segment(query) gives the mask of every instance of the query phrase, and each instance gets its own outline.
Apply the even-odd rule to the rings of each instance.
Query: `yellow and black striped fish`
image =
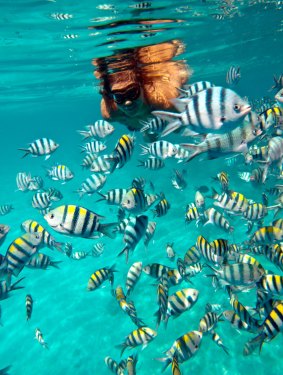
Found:
[[[143,348],[147,346],[147,344],[155,338],[157,334],[158,333],[148,327],[144,326],[137,329],[131,332],[127,337],[125,341],[125,342],[118,346],[121,348],[121,356],[127,347],[132,348],[136,347],[143,344]]]
[[[116,272],[115,267],[115,265],[114,265],[109,268],[110,267],[105,267],[100,269],[96,271],[91,275],[89,280],[88,283],[87,288],[89,291],[93,291],[101,286],[103,282],[109,279],[111,286],[113,286],[114,278],[114,272]]]

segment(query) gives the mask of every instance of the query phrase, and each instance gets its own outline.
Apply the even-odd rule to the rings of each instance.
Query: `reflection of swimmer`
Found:
[[[101,91],[102,96],[101,105],[101,113],[104,118],[124,123],[131,130],[139,130],[141,127],[140,120],[145,119],[155,109],[168,109],[172,108],[171,99],[176,98],[179,94],[178,90],[189,78],[190,72],[184,60],[173,60],[173,58],[184,51],[184,45],[178,40],[171,41],[149,46],[124,50],[115,55],[109,57],[93,59],[93,64],[96,68],[95,76],[101,80]]]

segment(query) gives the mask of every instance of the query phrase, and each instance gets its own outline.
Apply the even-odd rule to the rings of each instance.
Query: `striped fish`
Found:
[[[264,184],[267,177],[269,167],[272,163],[276,163],[278,166],[281,173],[283,158],[283,141],[282,137],[274,137],[269,140],[268,147],[268,152],[266,160],[265,159],[264,175],[262,179]]]
[[[5,224],[0,224],[0,245],[2,245],[5,239],[7,234],[8,234],[10,230],[10,226],[9,226]],[[0,267],[1,265],[1,259],[0,260]],[[1,258],[1,255],[0,257]]]
[[[147,169],[154,170],[158,170],[164,168],[165,165],[163,160],[155,157],[150,157],[149,159],[145,160],[139,160],[139,164],[136,166],[141,167],[143,167]]]
[[[199,251],[206,260],[215,264],[221,264],[223,260],[223,258],[215,254],[214,251],[213,247],[211,247],[208,241],[202,236],[198,236],[197,240],[196,245]]]
[[[247,116],[245,117],[243,126],[239,126],[231,131],[224,134],[210,134],[206,137],[204,141],[198,144],[186,143],[181,143],[180,146],[191,151],[187,161],[188,162],[195,158],[195,157],[204,153],[207,153],[208,159],[212,159],[220,157],[226,154],[235,153],[246,153],[248,150],[247,145],[251,142],[255,140],[262,132],[259,127],[257,118],[256,113],[252,112]]]
[[[14,208],[12,205],[0,205],[0,215],[3,216],[11,212]]]
[[[216,177],[212,178],[215,180],[218,180],[221,186],[222,190],[222,192],[228,192],[229,188],[229,177],[227,173],[223,171],[219,173],[218,173]]]
[[[153,134],[157,133],[158,134],[162,132],[165,128],[166,126],[166,122],[159,118],[157,118],[155,117],[148,121],[140,121],[140,124],[142,125],[142,129],[141,127],[140,132],[145,132],[149,134]]]
[[[235,286],[244,286],[255,285],[262,277],[264,273],[262,269],[253,264],[245,263],[236,263],[234,264],[223,265],[219,271],[215,269],[210,266],[209,267],[213,269],[215,273],[219,278],[224,280],[227,284]]]
[[[277,227],[273,226],[267,226],[259,228],[255,233],[254,233],[250,239],[250,244],[270,244],[282,241],[283,239],[283,230]]]
[[[143,191],[143,190],[135,188],[131,188],[125,195],[121,203],[121,206],[126,210],[133,214],[137,214],[142,212],[146,210],[147,206],[147,202],[146,197]]]
[[[199,327],[199,331],[205,333],[213,330],[217,324],[220,318],[216,313],[212,312],[207,312],[200,320]]]
[[[185,97],[190,98],[196,94],[202,91],[215,86],[215,85],[210,82],[206,81],[199,81],[192,84],[184,86],[184,89],[178,89]]]
[[[180,316],[183,312],[187,311],[192,308],[197,301],[198,299],[199,291],[195,289],[189,288],[185,288],[187,289],[182,289],[173,294],[174,295],[169,296],[166,314],[166,323],[171,316],[175,318]]]
[[[126,296],[128,297],[133,290],[141,275],[142,271],[142,262],[134,262],[130,268],[129,268],[126,279],[126,289],[127,291]]]
[[[42,233],[42,242],[47,246],[52,249],[55,247],[57,250],[62,251],[62,249],[63,243],[57,242],[53,236],[40,224],[36,221],[32,220],[25,220],[21,225],[22,228],[25,232],[30,233],[38,233],[36,232]]]
[[[178,355],[176,352],[173,356],[172,361],[172,366],[171,371],[172,369],[172,375],[181,375],[181,373],[178,362]]]
[[[277,275],[272,275],[264,275],[258,282],[257,286],[264,291],[265,291],[272,294],[282,295],[283,293],[283,276]]]
[[[27,191],[29,187],[30,183],[32,179],[31,175],[26,173],[27,172],[19,172],[16,176],[16,182],[18,190],[23,191]]]
[[[42,332],[41,333],[40,329],[36,328],[35,333],[35,337],[38,342],[44,347],[42,348],[49,349],[48,346],[48,345],[44,340]]]
[[[154,235],[157,223],[152,221],[149,221],[147,226],[144,238],[144,243],[146,250],[149,244]]]
[[[246,211],[248,207],[249,203],[245,196],[243,194],[233,191],[226,193],[218,194],[213,188],[213,194],[212,198],[216,200],[216,202],[214,202],[214,205],[228,211],[236,213],[242,212],[242,213]]]
[[[114,374],[119,375],[124,375],[123,369],[122,369],[116,361],[111,358],[112,357],[107,356],[104,360],[106,365]]]
[[[84,196],[85,194],[90,195],[91,195],[102,188],[104,185],[106,181],[106,176],[102,174],[98,173],[100,174],[93,174],[89,177],[82,183],[81,188],[77,190],[77,194],[78,193],[80,198]]]
[[[40,138],[31,143],[30,143],[28,148],[20,148],[19,150],[26,152],[23,156],[23,158],[30,154],[31,155],[35,157],[45,155],[45,160],[47,160],[51,155],[59,146],[56,142],[51,139],[45,138]]]
[[[261,351],[262,346],[265,341],[270,341],[278,335],[278,333],[282,332],[283,328],[283,303],[279,303],[276,307],[275,306],[265,319],[263,323],[260,328],[262,332],[257,336],[253,339],[248,342],[244,349],[244,356],[251,354],[257,347]]]
[[[28,294],[27,296],[26,294],[26,304],[25,302],[26,308],[26,319],[27,321],[31,319],[32,312],[33,308],[33,301],[32,296]]]
[[[109,190],[106,194],[103,194],[99,192],[97,192],[102,198],[98,200],[97,201],[97,202],[105,200],[109,205],[121,205],[122,202],[124,198],[128,191],[128,189],[111,189],[113,190]]]
[[[95,154],[105,150],[106,149],[106,145],[103,142],[99,141],[94,141],[86,143],[84,145],[80,146],[82,150],[81,152],[86,152],[90,154]]]
[[[99,219],[104,218],[94,212],[82,207],[74,205],[62,205],[52,210],[45,215],[44,218],[47,222],[51,228],[60,233],[87,238],[97,238],[97,231],[111,238],[114,238],[113,229],[116,224],[100,224]]]
[[[50,193],[49,195],[49,193],[44,191],[45,192],[38,192],[33,195],[32,200],[32,207],[40,210],[44,210],[50,207],[51,203]]]
[[[248,152],[245,156],[245,162],[246,164],[250,164],[256,161],[262,161],[266,160],[268,153],[268,146],[262,146],[260,147],[256,145],[254,145],[249,147]]]
[[[204,224],[204,226],[208,224],[212,224],[222,229],[226,232],[231,233],[235,230],[234,229],[230,224],[226,218],[219,212],[213,208],[208,208],[204,213],[204,217],[206,221]]]
[[[210,245],[215,255],[225,258],[229,250],[228,240],[224,239],[216,239],[210,243]]]
[[[26,265],[27,268],[42,269],[46,269],[50,266],[59,269],[58,264],[58,263],[62,263],[59,261],[53,261],[48,255],[41,253],[36,253],[36,254],[32,256]]]
[[[221,133],[228,132],[236,128],[240,120],[251,111],[251,106],[233,91],[222,87],[212,87],[199,92],[190,98],[172,100],[173,104],[181,113],[178,114],[170,112],[160,111],[153,111],[152,114],[163,119],[171,122],[162,133],[162,136],[167,135],[173,131],[185,126],[198,133],[204,133],[206,134],[210,132],[217,133]]]
[[[166,198],[163,198],[155,207],[152,211],[154,215],[154,217],[160,217],[166,215],[168,211],[170,208],[170,204],[167,200]]]
[[[156,328],[157,327],[158,328],[160,324],[161,321],[165,321],[165,325],[166,323],[166,316],[168,301],[168,293],[169,289],[168,276],[165,272],[160,279],[159,282],[157,289],[157,297],[158,309],[154,315],[156,316],[157,320]]]
[[[260,203],[252,203],[254,204],[249,204],[246,211],[243,214],[244,217],[248,220],[254,221],[258,221],[262,220],[265,216],[267,216],[268,211],[266,206]]]
[[[196,246],[191,246],[187,251],[184,257],[184,262],[186,266],[192,265],[196,263],[200,260],[201,256],[201,254],[199,250]]]
[[[74,39],[79,38],[79,35],[77,34],[67,34],[62,37],[65,39]]]
[[[179,363],[183,363],[191,358],[196,354],[200,347],[203,335],[200,331],[190,331],[182,336],[175,340],[171,348],[166,351],[166,358],[158,359],[165,363],[163,371],[165,370],[172,361],[175,354],[178,358]]]
[[[132,182],[131,185],[132,188],[134,188],[138,189],[143,190],[146,184],[146,179],[143,177],[135,177]]]
[[[118,303],[122,310],[130,317],[134,324],[138,326],[139,327],[144,326],[144,322],[139,318],[137,316],[136,308],[133,302],[128,302],[126,301],[126,297],[121,286],[118,286],[115,290],[114,294],[116,297]]]
[[[228,70],[226,74],[226,83],[229,85],[236,85],[239,81],[241,77],[240,68],[240,67],[231,66]]]
[[[198,209],[193,202],[192,204],[188,205],[187,208],[185,216],[185,222],[188,223],[193,222],[191,221],[198,220],[200,217],[200,213],[199,215]]]
[[[167,272],[174,269],[171,268],[158,263],[153,263],[143,267],[143,272],[144,272],[154,278],[160,278],[163,276],[164,272]]]
[[[152,2],[139,2],[141,3],[137,3],[135,4],[129,5],[129,8],[139,9],[140,10],[147,9],[151,7],[152,7]]]
[[[114,279],[114,272],[116,272],[115,265],[114,265],[109,268],[110,267],[105,267],[97,270],[90,276],[87,287],[87,290],[90,291],[96,290],[98,288],[107,280],[109,280],[111,285],[111,287],[113,287]]]
[[[90,167],[90,171],[97,173],[101,172],[106,173],[110,173],[111,169],[112,171],[114,161],[110,158],[112,158],[112,155],[101,155],[103,156],[98,156],[92,163]]]
[[[43,188],[44,184],[44,183],[43,179],[39,176],[36,176],[32,178],[28,186],[28,190],[30,191],[39,190]]]
[[[131,332],[126,338],[125,342],[118,346],[121,347],[121,355],[123,354],[126,348],[133,348],[142,345],[143,348],[145,348],[149,342],[153,340],[157,335],[157,332],[148,327],[144,326],[137,329]]]
[[[104,251],[105,245],[104,243],[100,242],[96,244],[93,247],[92,252],[92,256],[94,257],[98,257],[102,255]]]
[[[218,304],[213,304],[207,303],[205,307],[205,311],[207,312],[222,313],[223,307],[222,309],[222,305]]]
[[[74,17],[73,16],[72,14],[64,13],[53,13],[49,16],[52,18],[56,20],[62,21],[63,20],[68,20]]]
[[[84,168],[90,168],[95,159],[97,159],[97,155],[95,154],[87,154],[84,158],[81,165]]]
[[[231,325],[237,329],[249,330],[248,329],[248,325],[240,319],[240,317],[232,310],[225,310],[222,315],[223,315],[224,318],[231,323]]]
[[[63,181],[63,183],[67,181],[72,179],[74,176],[73,172],[65,165],[59,165],[61,164],[51,167],[51,169],[47,169],[47,176],[51,178],[52,180],[57,181]]]
[[[128,357],[126,366],[128,375],[136,375],[136,368],[138,357],[138,356],[136,353],[133,357],[133,355]]]
[[[144,215],[140,215],[140,216],[130,218],[128,223],[125,229],[123,240],[123,241],[126,245],[123,249],[118,255],[119,256],[120,256],[125,253],[126,257],[126,263],[128,260],[129,251],[134,251],[135,248],[141,239],[144,235],[148,224],[148,217]]]
[[[15,276],[18,276],[21,271],[31,258],[37,251],[42,241],[42,233],[25,233],[25,234],[15,239],[10,245],[7,250],[5,255],[7,262],[7,273]]]
[[[175,156],[177,152],[177,149],[174,144],[171,143],[166,141],[158,141],[151,143],[151,145],[149,146],[140,145],[142,149],[141,155],[145,155],[150,154],[151,156],[159,158],[164,159]]]
[[[135,137],[133,136],[127,135],[123,135],[118,141],[113,152],[112,161],[113,159],[113,167],[111,172],[112,172],[117,168],[119,169],[123,167],[130,159],[133,153],[135,141]]]
[[[178,163],[184,162],[183,161],[188,159],[191,153],[192,152],[186,149],[181,147],[180,145],[176,144],[175,146],[177,150],[177,152],[174,156],[175,159],[178,159]]]
[[[174,171],[174,175],[172,179],[171,180],[173,187],[175,187],[177,189],[182,191],[183,190],[187,187],[187,183],[184,177],[185,171],[180,171],[175,169]]]
[[[87,125],[86,127],[87,131],[78,131],[78,133],[82,135],[84,138],[82,139],[92,138],[90,137],[97,138],[104,138],[110,135],[114,132],[115,128],[108,122],[104,120],[98,120],[92,125]]]

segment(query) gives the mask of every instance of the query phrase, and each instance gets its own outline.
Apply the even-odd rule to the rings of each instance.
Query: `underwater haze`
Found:
[[[94,59],[102,59],[140,48],[174,40],[181,41],[185,49],[171,60],[180,60],[190,68],[189,78],[183,87],[186,91],[189,84],[204,81],[235,91],[258,116],[274,106],[280,108],[272,119],[275,132],[265,131],[264,115],[252,142],[243,138],[239,145],[254,146],[271,148],[272,137],[282,138],[283,104],[275,101],[274,96],[283,86],[283,2],[276,0],[179,1],[157,0],[138,2],[134,0],[102,2],[55,0],[1,1],[0,116],[1,181],[0,188],[0,224],[7,224],[10,229],[0,248],[1,287],[6,279],[9,287],[22,278],[21,289],[10,290],[6,296],[0,288],[1,324],[0,369],[11,366],[5,373],[21,375],[91,375],[111,374],[104,361],[108,355],[118,363],[137,353],[136,375],[160,375],[166,361],[166,352],[178,338],[190,331],[198,331],[208,303],[221,305],[217,314],[234,309],[226,284],[258,323],[253,328],[240,316],[247,329],[236,328],[221,315],[216,326],[203,333],[201,344],[194,356],[182,363],[181,356],[177,354],[181,374],[242,375],[254,373],[274,375],[282,371],[283,317],[276,316],[277,331],[267,335],[265,323],[274,306],[267,312],[259,311],[256,291],[264,289],[268,301],[281,300],[283,292],[283,279],[276,279],[279,285],[276,292],[266,292],[260,278],[245,284],[228,282],[221,286],[221,270],[228,264],[239,264],[246,260],[231,260],[227,254],[221,262],[208,260],[198,246],[201,271],[194,276],[182,275],[177,259],[183,259],[188,249],[195,245],[200,235],[208,241],[208,251],[215,253],[209,243],[218,239],[227,239],[229,245],[236,244],[238,250],[255,258],[267,274],[283,276],[282,252],[276,257],[270,248],[283,242],[283,227],[279,229],[272,221],[282,218],[283,200],[279,189],[283,154],[259,163],[247,164],[242,152],[205,152],[188,161],[189,156],[212,129],[201,131],[196,127],[197,136],[185,137],[181,131],[189,125],[181,122],[177,131],[156,139],[173,145],[188,144],[188,155],[183,158],[158,152],[150,154],[164,161],[163,169],[147,169],[138,165],[140,160],[149,160],[150,153],[142,156],[142,146],[151,147],[140,131],[127,128],[121,119],[106,119],[116,129],[104,138],[83,138],[79,131],[87,131],[86,126],[103,119],[101,112],[102,82],[95,75]],[[139,189],[142,199],[155,194],[156,201],[135,212],[124,210],[125,217],[129,219],[144,215],[156,224],[156,230],[146,249],[144,245],[144,232],[134,249],[130,247],[127,264],[124,255],[118,256],[127,243],[127,233],[116,233],[96,238],[87,238],[62,231],[64,223],[54,231],[44,216],[63,204],[81,206],[104,217],[98,219],[101,224],[119,223],[118,212],[122,205],[110,205],[100,196],[113,189],[134,189],[133,180],[138,177],[145,178],[145,186]],[[176,285],[170,286],[169,295],[185,288],[195,288],[199,293],[196,304],[176,318],[170,317],[166,326],[162,320],[157,329],[155,314],[158,308],[157,286],[164,281],[142,273],[127,302],[133,301],[139,318],[149,327],[157,332],[157,336],[142,350],[142,345],[126,349],[121,357],[121,345],[132,331],[138,328],[119,305],[114,291],[120,284],[126,294],[125,282],[129,268],[134,262],[142,262],[143,267],[156,262],[179,271]],[[18,274],[10,264],[9,248],[24,232],[21,225],[26,220],[33,220],[39,223],[59,242],[64,244],[61,251],[43,245],[35,252],[47,254],[56,264],[45,270],[25,267]],[[96,153],[110,155],[107,162],[126,157],[125,165],[115,164],[110,173],[105,173],[106,183],[98,191],[81,196],[77,193],[85,180],[94,173],[80,165],[87,154],[81,146],[96,139],[104,143],[107,149]],[[258,203],[268,207],[263,218],[250,220],[246,218],[247,207],[235,213],[234,206],[217,207],[215,191],[231,200],[233,192],[242,193],[247,205]],[[24,155],[30,144],[44,138],[53,140],[60,145],[51,155]],[[107,279],[95,290],[87,291],[89,279],[99,269],[114,265],[115,269],[113,287]],[[20,172],[25,172],[28,178],[41,177],[44,184],[37,189],[21,191],[15,179]],[[51,179],[48,171],[59,165],[66,165],[75,175],[68,181]],[[209,222],[207,209],[215,208],[231,226],[229,231]],[[121,140],[123,134],[135,138],[130,157],[116,150],[118,143],[126,148]],[[258,335],[264,342],[261,351],[258,344],[250,355],[243,355],[244,345]],[[45,192],[50,200],[48,207],[34,208],[32,202],[35,194]],[[230,82],[226,75],[231,67],[240,67],[240,78]],[[85,252],[86,257],[78,260],[66,253],[66,243],[72,243],[73,253]],[[53,201],[47,188],[55,188],[63,194],[62,200]],[[26,297],[32,295],[33,307],[30,319],[26,318]],[[101,242],[105,245],[101,256],[92,256],[93,246]],[[171,207],[160,214],[154,211],[164,198]],[[262,230],[263,239],[253,233],[266,226],[276,228],[270,236]],[[214,331],[219,335],[229,355],[211,338]],[[222,186],[219,175],[223,170],[228,176],[228,189]],[[197,217],[189,219],[185,216],[190,207],[196,207]],[[168,244],[172,244],[176,257],[170,259],[166,250]],[[206,106],[192,109],[202,117],[209,104],[202,103]],[[34,335],[38,327],[48,348]],[[175,183],[177,169],[186,184]],[[172,356],[167,356],[168,366],[164,373],[170,375]],[[196,202],[196,191],[200,191],[205,203]],[[268,175],[266,179],[253,172],[257,168]],[[152,108],[178,113],[178,108]],[[120,374],[131,374],[121,363]],[[13,209],[6,214],[4,205],[12,205]],[[225,112],[230,103],[219,103]],[[262,193],[266,193],[268,202],[262,199]],[[147,114],[143,120],[148,124],[150,120]],[[270,250],[256,250],[267,245]],[[247,233],[251,221],[254,227]]]

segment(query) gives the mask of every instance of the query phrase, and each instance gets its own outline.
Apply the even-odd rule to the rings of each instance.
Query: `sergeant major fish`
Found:
[[[44,138],[40,138],[31,143],[30,143],[28,148],[20,148],[19,150],[26,152],[23,156],[23,158],[30,154],[31,155],[35,157],[45,155],[45,160],[47,160],[51,155],[59,146],[56,142],[51,139]]]

